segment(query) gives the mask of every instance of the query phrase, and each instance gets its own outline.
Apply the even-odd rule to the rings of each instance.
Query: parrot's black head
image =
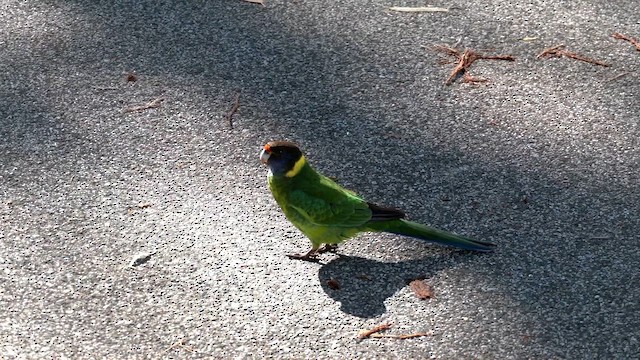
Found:
[[[291,142],[283,141],[275,141],[265,144],[260,154],[260,158],[263,163],[269,166],[271,173],[275,176],[281,176],[292,177],[297,174],[305,163],[304,157],[297,145]]]

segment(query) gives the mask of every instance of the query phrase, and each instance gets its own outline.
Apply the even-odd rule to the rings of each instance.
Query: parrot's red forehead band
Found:
[[[271,148],[270,144],[266,144],[265,146],[264,144],[264,150],[267,152],[271,152]]]

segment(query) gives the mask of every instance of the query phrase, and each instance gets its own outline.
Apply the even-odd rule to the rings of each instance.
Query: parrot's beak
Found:
[[[267,164],[270,156],[270,153],[263,149],[260,154],[260,159],[263,164]]]

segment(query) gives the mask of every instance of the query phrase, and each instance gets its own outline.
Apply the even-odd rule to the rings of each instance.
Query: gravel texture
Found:
[[[428,3],[452,8],[450,12],[413,14],[387,11],[391,5],[416,6],[423,2],[266,0],[264,6],[236,0],[194,1],[0,1],[0,359],[303,358],[318,359],[413,358],[461,359],[584,358],[630,359],[640,357],[640,219],[640,54],[630,43],[610,37],[614,31],[640,38],[640,22],[634,1],[461,1]],[[278,138],[298,141],[315,167],[372,201],[402,208],[415,220],[499,244],[495,254],[477,254],[443,248],[392,235],[366,234],[340,246],[338,254],[324,254],[320,263],[293,262],[283,255],[306,250],[311,245],[282,216],[265,185],[266,170],[257,160],[261,144]],[[470,68],[471,75],[488,79],[488,83],[443,85],[454,65],[432,47],[443,43],[517,57],[515,62],[480,60]],[[536,59],[542,49],[562,43],[570,50],[612,65],[606,68],[566,58]],[[357,339],[358,331],[391,321],[390,335],[432,331],[432,336],[409,339]],[[406,283],[420,276],[434,289],[434,299],[419,300]],[[240,106],[231,128],[224,117],[240,92]],[[163,97],[161,107],[133,112],[124,110]],[[326,283],[333,278],[341,289]]]

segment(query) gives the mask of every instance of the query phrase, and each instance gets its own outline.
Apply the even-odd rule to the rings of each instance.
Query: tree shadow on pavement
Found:
[[[229,171],[228,179],[237,189],[258,184],[247,169],[260,166],[256,155],[261,142],[277,136],[301,142],[320,171],[326,169],[348,181],[347,186],[377,196],[376,200],[414,212],[415,216],[449,230],[470,231],[472,236],[496,242],[503,251],[495,254],[496,266],[483,265],[492,282],[522,307],[527,318],[544,324],[548,337],[539,343],[564,351],[567,345],[559,341],[568,333],[583,336],[585,327],[593,332],[614,333],[621,323],[628,323],[638,298],[630,285],[637,276],[637,245],[637,182],[598,183],[590,178],[589,154],[553,152],[569,140],[536,138],[537,133],[509,133],[510,122],[503,128],[486,125],[482,107],[468,106],[474,90],[465,90],[457,104],[453,88],[445,88],[420,44],[444,40],[443,20],[420,23],[422,32],[401,18],[387,17],[380,28],[390,30],[382,35],[373,27],[363,34],[381,42],[377,43],[320,28],[325,25],[286,8],[275,11],[233,1],[177,2],[66,2],[73,12],[57,30],[64,34],[42,43],[29,57],[18,51],[6,52],[2,59],[14,72],[5,74],[6,80],[33,79],[33,72],[46,72],[38,81],[19,83],[20,92],[1,93],[12,106],[0,124],[10,126],[27,118],[33,122],[17,131],[0,130],[0,143],[10,154],[32,153],[34,147],[44,154],[57,142],[67,150],[58,154],[85,157],[89,145],[97,162],[114,157],[136,168],[149,162],[148,154],[159,154],[152,168],[168,166],[178,136],[181,145],[200,138],[203,146],[186,147],[185,154],[194,162],[205,164],[203,174],[219,175],[220,168],[235,166],[243,171]],[[384,301],[405,286],[411,276],[432,276],[448,265],[427,258],[396,263],[343,256],[321,267],[318,276],[326,293],[341,304],[343,312],[365,318],[385,313]],[[156,97],[156,90],[170,93],[160,116],[123,116],[122,106]],[[223,117],[239,88],[243,92],[236,127],[225,132]],[[523,152],[537,152],[557,162],[528,167],[508,157]],[[142,79],[133,88],[120,79],[126,70],[137,71]],[[632,107],[633,92],[619,100],[618,108]],[[338,280],[342,289],[333,291],[325,282],[332,277]],[[539,95],[515,89],[516,97],[535,98]],[[211,148],[232,153],[226,163]],[[56,62],[48,68],[47,50],[55,51]],[[502,147],[483,148],[483,144],[509,144],[506,156]],[[87,167],[99,174],[104,170],[89,160]],[[518,107],[518,103],[505,101],[500,108]],[[47,168],[34,160],[28,163],[36,169]],[[490,38],[492,33],[478,28],[477,33]],[[562,157],[575,156],[577,165]],[[123,172],[118,161],[113,173]],[[224,198],[225,203],[246,204]],[[591,342],[579,337],[575,344]],[[109,85],[98,91],[94,84]],[[447,21],[467,21],[463,16]],[[182,113],[190,114],[184,125]],[[256,210],[248,205],[244,214]],[[143,150],[131,153],[141,143]],[[33,189],[45,186],[35,181]],[[439,194],[449,196],[440,202]],[[50,97],[49,92],[65,96]]]

